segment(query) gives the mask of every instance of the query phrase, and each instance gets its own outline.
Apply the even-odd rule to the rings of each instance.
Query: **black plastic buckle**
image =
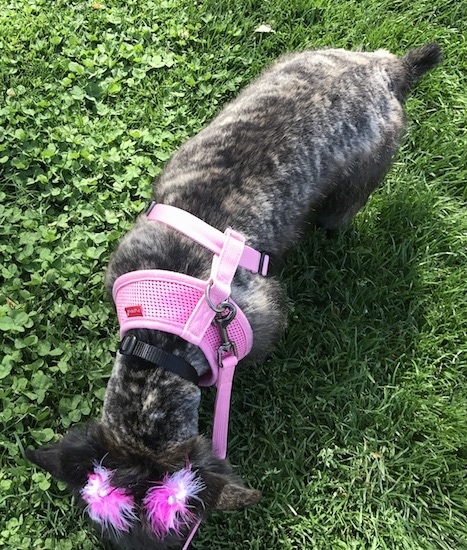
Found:
[[[261,275],[265,276],[268,274],[264,275],[263,274],[263,270],[264,264],[266,257],[268,257],[270,261],[270,256],[267,252],[263,251],[261,251],[260,254],[260,258],[258,268],[258,273]]]
[[[126,335],[120,343],[118,349],[119,353],[123,355],[132,355],[133,352],[136,346],[138,341],[136,337],[133,335]]]
[[[143,215],[144,213],[147,217],[156,205],[157,204],[156,201],[150,201],[146,206],[143,211]]]

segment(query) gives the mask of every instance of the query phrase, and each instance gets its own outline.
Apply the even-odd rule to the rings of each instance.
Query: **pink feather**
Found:
[[[118,531],[128,531],[133,521],[137,519],[133,510],[134,502],[133,496],[128,494],[123,488],[115,487],[111,485],[111,480],[113,472],[100,465],[96,465],[93,473],[88,474],[88,482],[81,491],[81,496],[87,504],[87,510],[92,520],[107,528],[112,528]]]
[[[192,523],[196,516],[190,509],[189,500],[193,498],[199,500],[198,493],[206,488],[203,482],[190,468],[185,468],[170,475],[166,474],[161,484],[151,488],[147,493],[143,501],[148,520],[155,535],[162,540],[171,530],[180,536],[182,528],[188,526]]]

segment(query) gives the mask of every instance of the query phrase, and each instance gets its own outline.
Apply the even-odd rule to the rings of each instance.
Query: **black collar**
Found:
[[[199,381],[199,377],[197,372],[193,366],[180,357],[167,352],[157,347],[148,344],[139,340],[133,335],[126,335],[119,344],[118,350],[120,354],[128,356],[134,356],[154,364],[165,370],[173,373],[197,385]]]

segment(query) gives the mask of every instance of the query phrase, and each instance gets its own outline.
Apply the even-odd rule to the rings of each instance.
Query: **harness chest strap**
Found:
[[[181,337],[193,343],[199,343],[212,323],[217,313],[221,313],[225,308],[218,311],[211,306],[217,307],[228,299],[231,293],[231,284],[241,258],[245,244],[245,240],[243,236],[229,228],[225,232],[224,241],[223,245],[218,256],[214,254],[211,269],[210,278],[206,290],[205,295],[201,297],[185,325]]]

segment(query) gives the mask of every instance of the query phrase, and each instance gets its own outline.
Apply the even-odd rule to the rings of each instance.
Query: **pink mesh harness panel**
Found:
[[[207,282],[183,274],[160,270],[142,270],[125,274],[116,280],[113,291],[120,327],[120,335],[122,339],[128,330],[135,328],[144,328],[163,331],[182,336],[188,341],[200,347],[209,362],[210,371],[200,379],[200,385],[207,386],[215,384],[218,378],[218,350],[222,343],[220,331],[212,322],[216,312],[209,311],[211,321],[204,332],[204,327],[198,332],[184,330],[190,317],[200,300],[204,300]],[[228,327],[229,337],[236,344],[238,359],[245,357],[252,348],[252,332],[248,321],[241,310],[232,301],[236,308],[236,315]]]

